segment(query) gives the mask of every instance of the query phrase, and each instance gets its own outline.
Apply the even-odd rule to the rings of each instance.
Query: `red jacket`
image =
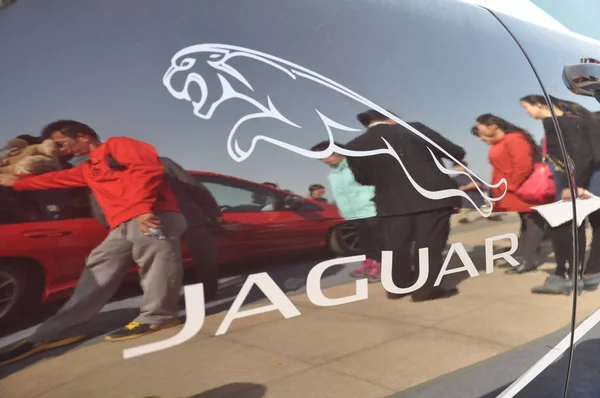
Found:
[[[149,144],[128,137],[112,137],[91,152],[87,161],[71,169],[30,177],[26,176],[13,184],[14,190],[40,190],[88,186],[102,209],[111,230],[121,224],[146,213],[168,211],[179,211],[176,197],[164,179],[164,169],[155,149]],[[108,164],[109,156],[125,168],[122,170],[110,168]]]
[[[522,134],[515,132],[511,132],[506,134],[503,138],[493,143],[490,148],[489,153],[489,161],[493,168],[492,179],[492,184],[498,183],[502,178],[506,179],[508,186],[508,191],[502,199],[494,204],[494,210],[500,211],[517,212],[532,212],[531,204],[525,202],[516,195],[516,191],[527,179],[532,174],[535,160],[531,145]],[[491,192],[493,197],[500,197],[504,190],[504,184],[500,188],[492,189]]]

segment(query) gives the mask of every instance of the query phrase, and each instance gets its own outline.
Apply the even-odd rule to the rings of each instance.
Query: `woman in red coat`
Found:
[[[546,223],[542,217],[531,208],[532,204],[525,202],[515,193],[518,189],[532,174],[537,154],[537,145],[529,133],[499,117],[491,114],[485,114],[477,117],[477,124],[473,131],[475,135],[490,146],[488,157],[493,169],[491,182],[493,186],[505,178],[507,184],[491,190],[492,197],[499,198],[507,187],[507,193],[498,201],[494,203],[494,211],[518,212],[521,219],[521,231],[519,239],[519,249],[520,265],[507,271],[518,274],[535,270],[540,265],[539,249],[545,233]]]

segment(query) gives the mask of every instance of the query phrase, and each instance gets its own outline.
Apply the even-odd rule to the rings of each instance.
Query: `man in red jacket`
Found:
[[[118,341],[138,337],[154,331],[179,324],[177,303],[182,282],[182,264],[180,238],[186,228],[186,222],[179,210],[175,195],[164,180],[164,170],[155,149],[149,144],[126,137],[112,137],[102,143],[95,131],[85,124],[70,120],[59,120],[45,127],[41,136],[53,139],[62,155],[89,156],[88,160],[71,169],[30,177],[0,176],[0,186],[10,186],[17,191],[81,187],[89,187],[104,213],[111,230],[105,240],[91,252],[73,295],[58,313],[42,324],[32,337],[17,344],[4,353],[0,353],[0,365],[15,361],[41,351],[73,343],[84,338],[76,329],[96,315],[114,294],[134,261],[140,266],[141,283],[144,293],[139,316],[132,322],[106,336],[108,341]],[[119,168],[111,167],[111,162],[119,164]]]

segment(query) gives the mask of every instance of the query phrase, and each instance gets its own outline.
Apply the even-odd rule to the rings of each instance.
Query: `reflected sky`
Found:
[[[572,36],[564,36],[556,34],[554,30],[533,26],[513,17],[503,16],[503,20],[509,28],[517,37],[535,66],[549,94],[559,98],[578,103],[592,111],[598,111],[600,106],[594,98],[577,95],[572,93],[566,88],[562,79],[563,66],[567,63],[578,63],[581,57],[600,58],[600,41],[582,41]],[[581,0],[573,4],[578,4],[585,2]]]
[[[172,98],[160,81],[174,55],[179,49],[198,43],[223,43],[251,48],[290,60],[336,81],[397,114],[407,121],[420,120],[465,148],[472,169],[488,180],[487,147],[471,136],[470,129],[479,114],[493,112],[531,131],[538,140],[542,137],[541,123],[529,119],[517,102],[521,96],[540,93],[539,87],[517,47],[485,11],[468,5],[437,0],[409,0],[398,7],[388,1],[362,2],[336,1],[324,9],[319,0],[285,4],[277,0],[220,2],[180,2],[176,8],[169,2],[148,3],[131,0],[110,8],[105,2],[83,1],[44,2],[23,0],[0,14],[0,75],[2,91],[0,98],[1,142],[21,133],[37,133],[45,123],[60,118],[75,118],[93,126],[104,137],[126,135],[148,141],[158,148],[162,155],[173,157],[190,169],[213,171],[258,181],[273,181],[300,194],[306,194],[309,183],[326,183],[326,166],[262,142],[250,158],[238,164],[227,156],[226,141],[233,118],[245,114],[241,108],[228,107],[207,122],[193,115],[189,103]],[[343,125],[360,128],[353,115],[365,108],[362,104],[305,86],[291,84],[265,70],[253,76],[261,94],[268,93],[288,117],[303,121],[302,130],[286,130],[271,124],[253,126],[246,139],[259,132],[281,136],[307,148],[327,137],[314,112],[316,108]],[[345,143],[357,134],[337,131],[335,139]],[[426,25],[436,18],[436,25]],[[560,84],[560,70],[555,81]]]
[[[560,0],[529,0],[539,7],[569,29],[575,32],[595,39],[600,41],[600,26],[598,26],[598,17],[600,14],[600,2],[593,0],[572,0],[568,1]]]

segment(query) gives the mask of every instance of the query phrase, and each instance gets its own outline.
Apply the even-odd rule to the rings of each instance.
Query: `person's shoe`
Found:
[[[375,283],[381,281],[381,263],[377,261],[373,261],[371,267],[368,272],[368,282],[371,283]]]
[[[373,259],[366,259],[361,265],[361,266],[351,273],[350,276],[355,278],[359,278],[366,277],[373,263]]]
[[[522,262],[522,263],[506,271],[506,274],[521,274],[531,272],[537,270],[538,266],[538,265],[527,262]]]
[[[487,220],[491,222],[499,222],[503,221],[502,217],[498,215],[494,215],[487,218]]]
[[[446,289],[442,288],[438,288],[432,292],[430,295],[421,297],[422,296],[412,296],[411,301],[416,303],[421,302],[433,300],[449,298],[458,295],[459,293],[458,289],[454,288]]]
[[[537,294],[550,294],[557,295],[561,294],[566,295],[570,295],[573,290],[573,285],[572,281],[564,277],[557,275],[550,275],[545,281],[543,285],[533,287],[531,290],[532,293]],[[580,281],[579,292],[581,292],[583,287],[583,283],[584,282]]]
[[[403,294],[391,293],[386,291],[386,295],[388,300],[398,300],[403,298],[409,295],[410,294]]]
[[[140,337],[160,330],[176,326],[182,323],[181,319],[177,318],[176,319],[157,325],[134,321],[123,327],[112,332],[105,337],[105,340],[113,342],[127,340]]]
[[[513,267],[509,262],[503,259],[501,259],[495,267],[495,268],[502,269],[512,269]],[[515,260],[517,260],[519,263],[520,265],[523,261],[523,259],[517,256],[514,256]]]
[[[0,367],[29,357],[35,354],[76,343],[84,339],[84,335],[79,336],[75,336],[59,340],[46,342],[32,342],[27,340],[23,340],[13,345],[9,348],[0,352]]]
[[[600,285],[600,273],[595,274],[583,275],[583,289],[587,291],[593,291],[597,290],[599,285]]]
[[[463,224],[468,224],[470,222],[469,219],[465,218],[461,218],[463,219],[459,219],[458,222],[458,223]]]

